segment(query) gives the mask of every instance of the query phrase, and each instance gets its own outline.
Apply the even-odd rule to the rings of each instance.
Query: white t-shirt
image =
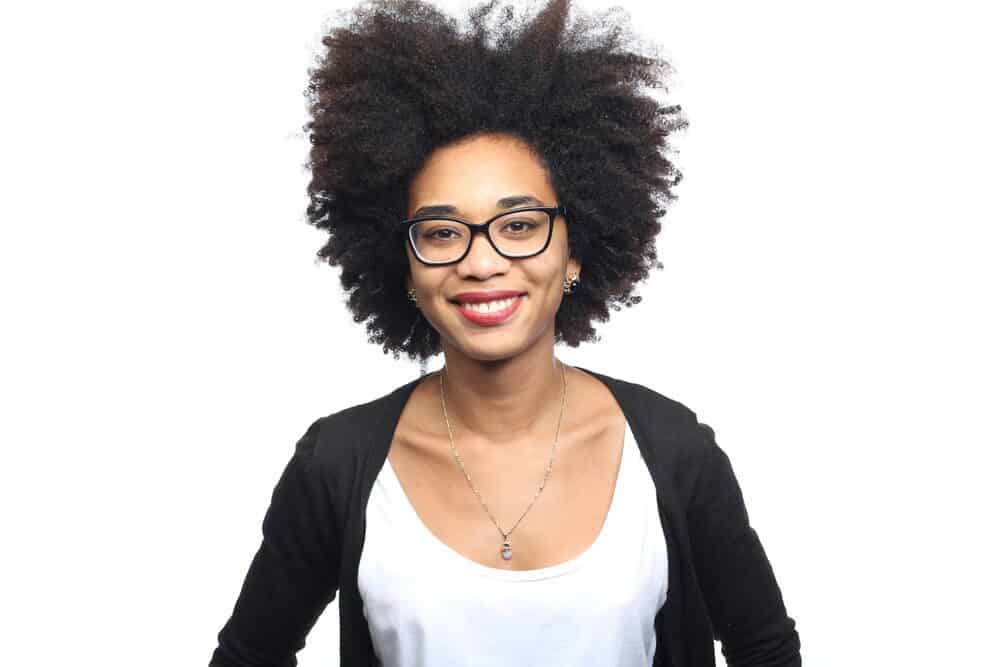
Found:
[[[666,600],[668,575],[667,548],[657,509],[655,487],[630,429],[627,425],[622,460],[608,515],[595,542],[576,558],[547,568],[514,571],[484,566],[458,553],[431,533],[410,503],[387,458],[378,475],[366,509],[366,533],[358,573],[359,589],[376,654],[384,667],[504,667],[601,665],[605,667],[651,665],[656,647],[653,619]]]

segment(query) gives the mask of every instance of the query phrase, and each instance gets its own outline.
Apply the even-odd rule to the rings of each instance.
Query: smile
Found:
[[[499,324],[509,319],[517,310],[523,300],[523,296],[517,296],[485,302],[475,303],[458,303],[457,306],[460,313],[468,320],[476,324],[486,326]]]

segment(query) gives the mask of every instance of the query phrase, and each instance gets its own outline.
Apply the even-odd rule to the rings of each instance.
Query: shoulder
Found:
[[[627,414],[643,418],[662,426],[689,427],[699,424],[696,412],[681,402],[645,385],[584,368],[577,368],[595,377],[607,386]]]
[[[310,460],[314,465],[323,467],[344,465],[381,436],[390,436],[400,413],[407,399],[418,382],[419,378],[397,387],[377,398],[350,406],[318,418],[311,423],[296,446],[296,453]]]
[[[654,412],[672,421],[681,422],[695,418],[695,412],[679,401],[669,397],[645,385],[584,368],[578,368],[596,377],[607,385],[618,400],[623,404],[623,408],[630,407],[643,412]]]
[[[685,404],[648,386],[583,368],[579,368],[603,382],[617,399],[640,443],[650,455],[685,463],[685,467],[718,455],[719,450],[715,440],[714,430],[708,425],[701,422],[696,412]]]

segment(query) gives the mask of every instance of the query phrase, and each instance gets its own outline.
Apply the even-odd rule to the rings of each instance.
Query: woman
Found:
[[[616,14],[567,21],[568,1],[553,1],[525,22],[491,4],[473,10],[466,30],[422,2],[382,2],[361,7],[323,42],[329,51],[312,74],[310,221],[331,234],[319,255],[340,268],[353,315],[386,350],[421,360],[442,351],[445,365],[377,399],[318,419],[308,428],[276,487],[263,524],[263,539],[212,659],[211,665],[292,665],[318,615],[339,593],[342,665],[712,665],[718,638],[731,665],[799,665],[799,639],[761,544],[752,529],[729,460],[690,409],[645,387],[560,362],[553,346],[597,339],[591,322],[638,300],[631,292],[656,263],[655,240],[661,216],[681,175],[663,155],[670,134],[685,124],[678,107],[663,107],[640,90],[662,84],[667,64],[629,51]]]

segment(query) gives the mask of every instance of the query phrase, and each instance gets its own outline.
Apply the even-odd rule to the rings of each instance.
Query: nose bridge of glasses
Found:
[[[499,256],[497,248],[494,247],[494,243],[491,239],[491,235],[494,227],[493,220],[488,224],[469,224],[470,234],[468,240],[469,247],[467,257],[479,252],[487,252]],[[477,242],[480,248],[477,251]]]

